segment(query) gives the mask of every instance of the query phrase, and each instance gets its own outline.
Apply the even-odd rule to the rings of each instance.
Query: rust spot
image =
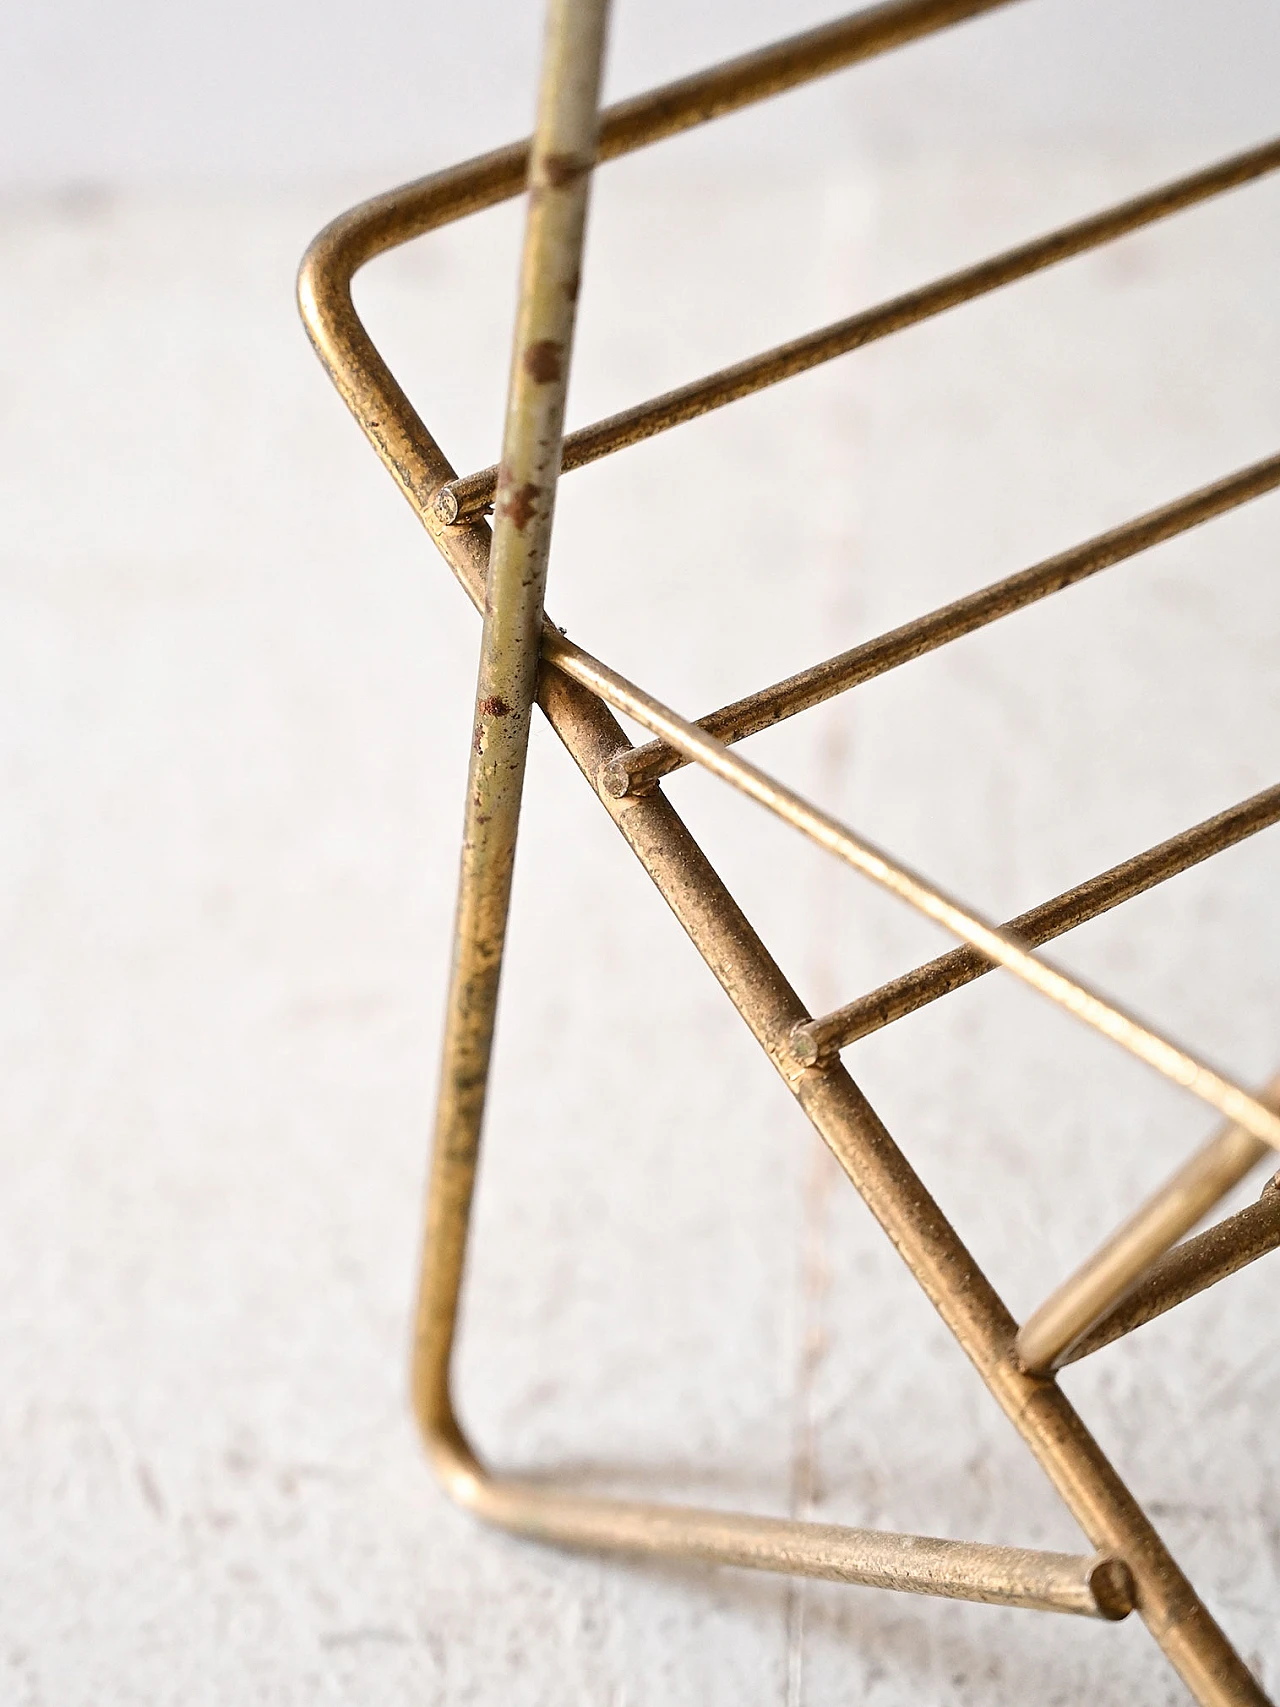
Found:
[[[501,696],[491,696],[480,700],[479,711],[485,716],[499,718],[508,715],[511,708]]]
[[[478,755],[482,753],[483,743],[483,726],[478,723],[475,727],[473,735],[473,746],[474,750]]]
[[[590,162],[572,154],[566,153],[550,153],[541,160],[542,173],[549,187],[558,189],[566,186],[586,175],[591,169]]]
[[[518,487],[503,491],[498,501],[497,510],[499,515],[509,517],[518,531],[523,531],[536,509],[536,501],[540,494],[540,489],[535,483],[526,483]]]
[[[539,383],[548,383],[556,381],[561,377],[561,344],[551,340],[539,340],[529,345],[524,352],[523,364],[530,377]]]

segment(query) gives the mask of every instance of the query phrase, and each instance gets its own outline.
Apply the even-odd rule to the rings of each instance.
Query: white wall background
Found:
[[[200,7],[159,0],[59,0],[0,8],[0,182],[22,187],[67,183],[149,184],[178,181],[293,183],[321,172],[375,181],[415,174],[524,134],[529,125],[540,13],[537,0],[463,0],[458,6],[390,0],[292,5],[283,0],[222,0]],[[1280,7],[1272,0],[1025,0],[999,15],[871,66],[762,117],[720,127],[707,147],[772,156],[821,136],[835,148],[912,150],[986,142],[1008,149],[1045,141],[1126,144],[1176,137],[1191,146],[1224,143],[1274,126],[1280,82]],[[836,10],[815,0],[769,0],[694,5],[677,0],[618,0],[608,85],[612,95],[626,94],[823,19]]]

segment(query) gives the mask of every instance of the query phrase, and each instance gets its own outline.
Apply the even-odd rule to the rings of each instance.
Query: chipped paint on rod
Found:
[[[1085,1023],[1229,1117],[1280,1151],[1280,1118],[1240,1086],[1036,955],[997,926],[983,919],[769,775],[733,754],[727,747],[564,638],[553,634],[544,640],[544,656],[613,706],[769,810],[853,867],[1001,965]]]
[[[503,446],[503,467],[486,594],[437,1116],[429,1224],[443,1220],[456,1229],[458,1204],[470,1201],[485,1103],[543,617],[543,605],[589,187],[598,127],[598,102],[608,0],[553,0],[548,10],[537,124],[531,155],[528,210]],[[418,1312],[419,1344],[456,1305],[462,1253],[444,1228],[438,1241],[429,1234]],[[419,1359],[430,1389],[418,1395],[419,1407],[442,1422],[451,1414],[445,1377],[437,1366]]]

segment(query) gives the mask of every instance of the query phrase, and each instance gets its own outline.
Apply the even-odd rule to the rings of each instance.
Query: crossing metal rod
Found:
[[[1028,947],[1038,946],[1066,933],[1280,821],[1280,788],[1280,784],[1261,792],[1034,907],[1000,927]],[[798,1059],[811,1066],[828,1060],[845,1047],[993,971],[996,963],[968,945],[946,952],[825,1015],[808,1020],[796,1028],[791,1043]]]
[[[564,672],[721,779],[768,809],[838,858],[942,926],[1077,1018],[1223,1113],[1275,1149],[1280,1150],[1280,1117],[1252,1094],[1180,1046],[1038,956],[998,925],[983,919],[930,882],[756,766],[749,764],[706,732],[561,635],[544,636],[544,655]]]
[[[808,1070],[796,1062],[789,1038],[807,1015],[798,997],[668,800],[657,790],[639,798],[600,797],[609,814],[707,965],[1092,1543],[1131,1571],[1139,1615],[1201,1707],[1268,1707],[1266,1697],[1067,1398],[1053,1381],[1026,1375],[1011,1356],[1016,1324],[960,1238],[840,1063]],[[483,608],[490,535],[484,523],[446,528],[430,507],[430,493],[451,474],[450,465],[383,361],[351,305],[350,282],[360,262],[396,241],[386,198],[350,212],[321,234],[309,252],[300,282],[300,304],[316,349],[362,429],[397,481],[472,603]],[[472,1199],[475,1155],[465,1153],[434,1164],[423,1266],[438,1269],[436,1316],[419,1320],[414,1356],[414,1402],[436,1474],[459,1502],[494,1522],[548,1539],[583,1540],[582,1530],[565,1522],[553,1490],[529,1487],[490,1471],[476,1456],[453,1411],[450,1371]],[[625,739],[603,700],[554,668],[542,673],[538,702],[586,779],[594,780]],[[641,1515],[651,1552],[708,1558],[706,1533],[670,1527],[667,1508],[654,1503]],[[434,219],[465,212],[475,188],[462,173],[439,188]],[[404,237],[415,235],[423,204],[414,190],[400,206]]]
[[[1021,0],[885,0],[863,9],[615,103],[600,114],[597,157],[602,161],[617,158],[987,13],[1005,9]],[[340,305],[332,293],[340,275],[348,287],[356,272],[377,255],[449,223],[522,194],[527,182],[532,139],[525,139],[384,192],[339,216],[317,235],[303,259],[298,282],[300,304],[311,336],[324,339],[323,322]],[[367,432],[394,474],[380,429],[403,430],[410,420],[398,411],[394,422],[367,421]],[[458,477],[442,458],[437,487]],[[331,370],[340,389],[356,376],[351,370]],[[314,294],[317,287],[328,299],[322,312]]]
[[[552,0],[548,6],[537,120],[530,159],[529,197],[503,445],[502,473],[487,581],[433,1156],[427,1247],[444,1255],[457,1231],[459,1202],[469,1203],[484,1114],[532,708],[537,678],[545,590],[591,171],[594,161],[608,0]],[[419,1338],[455,1314],[462,1252],[424,1264],[418,1310]],[[452,1412],[438,1365],[418,1362],[416,1372],[430,1382],[418,1405],[444,1425]]]
[[[1056,1382],[1021,1371],[1011,1353],[1016,1325],[973,1257],[839,1062],[807,1070],[796,1059],[788,1040],[807,1015],[797,996],[661,790],[636,798],[601,796],[604,806],[696,948],[1095,1547],[1124,1564],[1132,1575],[1139,1615],[1202,1707],[1267,1707],[1265,1696]],[[522,144],[379,197],[332,222],[310,247],[299,277],[299,300],[310,337],[342,397],[473,603],[482,608],[490,539],[486,525],[443,526],[430,499],[455,473],[371,341],[351,302],[351,278],[366,261],[401,242],[520,191],[528,159]],[[475,1153],[462,1152],[433,1167],[430,1229],[423,1263],[439,1269],[436,1317],[418,1324],[413,1397],[435,1470],[458,1500],[493,1521],[550,1539],[584,1542],[589,1538],[555,1492],[494,1474],[478,1460],[453,1413],[449,1373],[472,1198]],[[832,69],[830,36],[795,58],[788,42],[613,109],[600,152],[616,154]],[[553,667],[540,674],[539,703],[584,776],[593,781],[625,740],[603,700]],[[838,50],[856,58],[990,7],[894,4],[845,20]],[[654,1505],[630,1511],[652,1551],[685,1558],[721,1556],[666,1508]],[[607,1502],[589,1502],[598,1526],[608,1522]]]
[[[1069,1351],[1120,1304],[1157,1261],[1187,1233],[1271,1151],[1258,1137],[1234,1123],[1221,1130],[1034,1311],[1019,1331],[1014,1350],[1026,1369],[1044,1374],[1070,1360]],[[1278,1074],[1259,1094],[1258,1101],[1280,1111],[1280,1078]]]

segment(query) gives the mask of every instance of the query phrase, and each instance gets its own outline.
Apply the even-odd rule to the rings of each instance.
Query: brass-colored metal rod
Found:
[[[968,20],[1007,7],[1015,0],[889,0],[618,102],[601,112],[596,159],[603,161],[622,156]],[[300,285],[305,318],[309,267],[322,254],[342,250],[347,281],[374,256],[452,221],[487,209],[522,193],[527,185],[531,139],[525,139],[385,192],[341,216],[322,231],[304,256]]]
[[[1017,1323],[876,1114],[839,1062],[820,1072],[798,1068],[789,1046],[790,1034],[804,1015],[802,1003],[705,855],[662,792],[649,795],[619,800],[602,793],[602,802],[686,933],[934,1306],[1095,1547],[1126,1562],[1134,1578],[1139,1616],[1201,1707],[1269,1707],[1263,1693],[1064,1394],[1054,1382],[1026,1375],[1011,1357]],[[602,701],[555,668],[543,673],[539,702],[586,779],[593,780],[618,747],[622,731]],[[423,517],[463,586],[475,586],[484,570],[484,524],[452,529]],[[460,1499],[474,1486],[461,1434],[425,1426],[424,1435],[437,1471]],[[443,1333],[418,1343],[423,1372],[444,1350]],[[494,1521],[510,1524],[510,1513],[487,1507]],[[543,1489],[530,1492],[530,1504],[552,1497]],[[664,1520],[664,1508],[652,1507],[655,1530]]]
[[[544,638],[543,651],[549,661],[732,786],[771,811],[849,865],[1006,968],[1038,992],[1280,1151],[1280,1117],[1238,1084],[1108,1000],[1035,955],[997,925],[983,919],[919,875],[728,748],[562,636],[552,633]]]
[[[503,476],[488,570],[433,1154],[432,1211],[453,1215],[460,1188],[469,1200],[485,1108],[530,726],[538,669],[543,606],[591,172],[594,160],[608,0],[549,0],[503,448]],[[434,1317],[455,1312],[460,1272],[429,1263],[423,1270],[421,1312]],[[447,1394],[437,1389],[430,1400],[448,1418]]]
[[[1073,1348],[1118,1307],[1128,1312],[1127,1299],[1140,1280],[1144,1295],[1155,1281],[1157,1263],[1166,1268],[1173,1255],[1172,1248],[1271,1151],[1261,1140],[1233,1123],[1220,1131],[1035,1310],[1018,1333],[1015,1350],[1028,1371],[1045,1373],[1073,1359]],[[1259,1095],[1260,1102],[1280,1111],[1280,1078],[1278,1074]],[[1174,1266],[1179,1277],[1185,1278],[1185,1258]]]
[[[1172,502],[698,719],[701,728],[727,744],[746,738],[1081,581],[1280,486],[1280,454],[1254,464]],[[614,794],[639,793],[689,761],[663,743],[651,742],[619,754],[606,771],[606,784]]]
[[[1055,1486],[1094,1546],[1125,1561],[1135,1579],[1138,1611],[1166,1656],[1202,1707],[1270,1707],[1264,1695],[1073,1408],[1055,1384],[1025,1375],[1009,1356],[1017,1325],[902,1153],[839,1063],[820,1073],[797,1068],[788,1039],[804,1011],[799,999],[667,799],[657,792],[637,799],[600,798],[677,919]],[[454,1415],[449,1374],[474,1175],[465,1158],[450,1158],[452,1182],[434,1172],[423,1261],[453,1283],[431,1289],[438,1309],[420,1317],[415,1339],[413,1393],[424,1442],[436,1472],[454,1498],[490,1521],[531,1534],[540,1522],[545,1540],[568,1542],[581,1531],[558,1529],[556,1495],[544,1486],[529,1486],[519,1509],[512,1509],[509,1481],[490,1472],[476,1458]],[[621,742],[622,732],[602,701],[554,668],[542,674],[538,697],[552,726],[587,779],[594,779]],[[371,347],[363,328],[341,316],[341,290],[318,294],[324,337],[317,347],[331,351],[353,394],[380,371],[368,364]],[[482,605],[489,532],[483,524],[445,530],[426,509],[421,517],[473,604]],[[664,1529],[667,1507],[654,1503],[647,1512],[653,1549],[683,1558],[690,1538]],[[420,490],[445,460],[433,445],[430,461],[408,473]],[[371,388],[366,400],[380,412],[383,402]],[[377,412],[364,430],[386,424]]]
[[[1002,926],[1003,930],[1032,948],[1054,939],[1280,821],[1280,788],[1279,784],[1252,797],[1033,908]],[[809,1065],[824,1063],[845,1047],[994,970],[994,963],[967,945],[945,953],[832,1012],[797,1026],[792,1042],[798,1059]]]
[[[606,109],[602,117],[600,158],[610,159],[834,73],[1009,4],[1011,0],[888,0],[726,61]]]
[[[1068,1365],[1103,1348],[1236,1272],[1280,1246],[1280,1190],[1274,1177],[1264,1190],[1258,1202],[1168,1251],[1125,1299],[1058,1359],[1058,1367]]]
[[[1280,138],[1247,151],[849,317],[685,385],[571,433],[565,440],[563,467],[566,473],[867,345],[1269,173],[1280,166]],[[474,519],[493,503],[498,470],[492,466],[446,484],[436,496],[437,514],[446,522]]]
[[[1135,1587],[1126,1565],[1113,1555],[1080,1556],[670,1505],[666,1506],[568,1494],[513,1478],[493,1477],[477,1495],[483,1515],[515,1533],[544,1542],[639,1555],[676,1556],[718,1564],[906,1592],[1119,1621],[1133,1609]]]
[[[1140,1617],[1201,1707],[1268,1707],[1267,1699],[1064,1394],[1052,1382],[1026,1375],[1011,1358],[1016,1322],[840,1062],[816,1072],[798,1066],[788,1041],[805,1008],[662,792],[635,799],[600,798],[686,933],[1096,1549],[1123,1559],[1134,1577]],[[446,529],[430,506],[430,495],[454,471],[371,341],[351,302],[351,276],[375,254],[493,200],[515,150],[357,206],[325,229],[310,247],[299,276],[299,300],[309,334],[340,394],[474,604],[482,607],[490,537],[484,524]],[[476,1495],[502,1486],[477,1460],[454,1414],[449,1377],[474,1180],[474,1156],[461,1153],[433,1162],[420,1311],[415,1335],[412,1392],[424,1442],[438,1476],[457,1500],[483,1511]],[[625,739],[604,702],[554,668],[540,676],[539,700],[553,728],[585,776],[593,781]],[[529,1490],[530,1510],[551,1497],[546,1489]],[[500,1502],[485,1515],[511,1523]],[[651,1521],[660,1525],[664,1508],[654,1506]]]

